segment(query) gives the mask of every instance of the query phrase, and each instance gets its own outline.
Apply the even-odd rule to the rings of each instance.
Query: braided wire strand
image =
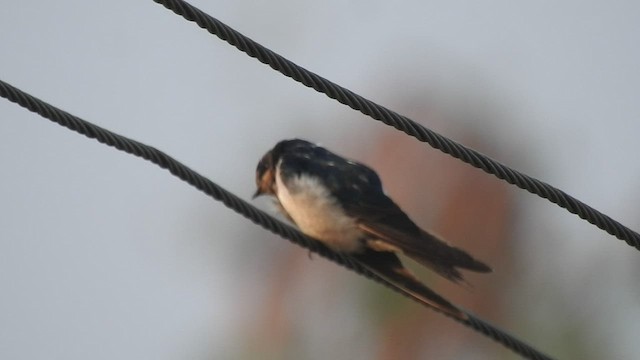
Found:
[[[60,125],[104,144],[154,163],[184,181],[224,204],[224,205],[264,228],[355,272],[403,294],[392,284],[368,270],[352,258],[332,251],[321,243],[303,234],[296,229],[276,219],[184,165],[165,153],[155,148],[97,126],[47,103],[20,90],[5,82],[0,79],[0,96],[5,98]],[[481,333],[526,358],[536,360],[547,360],[551,358],[509,334],[464,311],[469,316],[467,320],[453,319]]]
[[[546,199],[576,215],[630,245],[640,251],[640,235],[617,221],[553,186],[513,169],[474,150],[445,137],[419,124],[412,120],[363,97],[320,76],[296,64],[245,36],[227,25],[182,0],[153,0],[201,27],[216,36],[234,46],[239,50],[267,65],[273,69],[349,107],[397,129],[439,150],[511,184]]]

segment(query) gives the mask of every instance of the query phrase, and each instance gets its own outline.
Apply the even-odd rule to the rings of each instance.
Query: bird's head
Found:
[[[281,157],[284,154],[288,152],[293,152],[308,151],[308,149],[314,148],[315,145],[305,140],[298,139],[282,140],[272,149],[267,152],[261,159],[258,164],[256,170],[256,183],[257,189],[253,196],[255,198],[261,195],[276,195],[277,188],[276,181],[276,168]]]

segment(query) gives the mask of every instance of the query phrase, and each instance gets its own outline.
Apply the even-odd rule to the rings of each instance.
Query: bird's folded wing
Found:
[[[478,272],[490,272],[491,268],[485,264],[475,259],[464,251],[448,244],[437,237],[419,228],[393,201],[385,195],[374,197],[362,197],[360,202],[350,204],[347,210],[348,214],[356,218],[359,226],[363,231],[371,236],[370,247],[385,250],[392,250],[401,252],[417,261],[423,265],[432,269],[448,279],[455,281],[462,280],[462,276],[456,268],[461,268]]]

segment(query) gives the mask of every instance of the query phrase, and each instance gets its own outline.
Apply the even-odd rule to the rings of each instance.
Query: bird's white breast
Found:
[[[276,173],[277,197],[281,205],[302,232],[321,241],[334,250],[344,252],[355,252],[360,250],[362,246],[360,240],[362,233],[353,219],[347,216],[341,206],[319,179],[304,175],[297,176],[287,180],[286,187],[283,183],[278,166]]]

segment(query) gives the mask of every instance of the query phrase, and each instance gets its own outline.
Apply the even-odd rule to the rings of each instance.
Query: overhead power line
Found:
[[[152,0],[161,4],[187,20],[192,21],[202,28],[277,71],[360,112],[397,129],[441,151],[529,192],[545,198],[632,246],[640,251],[640,235],[617,221],[564,192],[546,183],[513,169],[474,150],[464,146],[425,127],[406,117],[373,102],[298,65],[247,37],[225,24],[186,2],[181,0]]]
[[[172,174],[217,200],[223,202],[226,206],[266,229],[316,253],[332,261],[403,294],[392,284],[368,270],[352,258],[332,251],[321,243],[303,234],[294,228],[280,221],[260,210],[184,165],[165,153],[155,148],[102,128],[51,105],[0,80],[0,96],[5,98],[62,126],[112,147],[147,160],[167,170]],[[451,318],[494,340],[515,352],[528,359],[541,360],[547,360],[551,358],[520,340],[477,317],[473,314],[463,310],[468,319]]]

